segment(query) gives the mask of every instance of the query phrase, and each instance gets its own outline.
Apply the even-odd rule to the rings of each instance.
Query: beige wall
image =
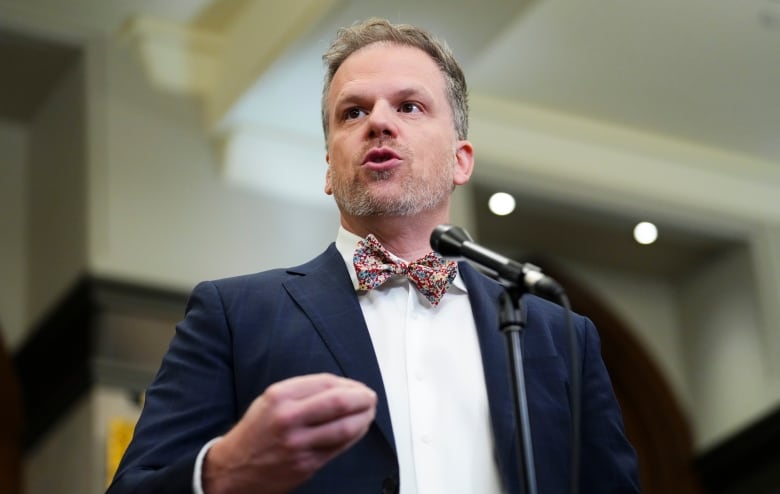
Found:
[[[95,419],[93,400],[91,393],[82,397],[78,403],[73,406],[58,424],[56,429],[27,454],[24,461],[24,492],[28,494],[51,493],[74,494],[98,493],[103,491],[96,482],[100,465],[94,438],[91,433]]]
[[[25,462],[24,485],[25,493],[31,494],[40,493],[74,494],[99,493],[104,492],[108,481],[106,468],[109,424],[112,420],[120,419],[134,421],[140,413],[140,407],[126,390],[103,386],[95,386],[64,416],[55,430],[29,454]]]
[[[3,123],[0,129],[0,158],[2,162],[2,238],[0,245],[1,265],[4,272],[0,304],[9,347],[14,348],[23,342],[27,333],[70,287],[87,266],[87,187],[84,82],[82,63],[76,62],[54,87],[38,108],[30,122],[23,124]]]
[[[27,219],[26,198],[27,194],[26,181],[26,167],[28,135],[27,129],[22,125],[0,120],[0,233],[0,297],[0,325],[7,348],[15,348],[23,338],[29,324],[26,308],[27,279],[26,272],[26,243]]]
[[[106,55],[105,73],[106,147],[104,160],[97,164],[105,192],[99,192],[98,203],[91,206],[104,212],[89,227],[103,234],[92,243],[91,269],[100,275],[130,279],[188,290],[199,280],[255,271],[273,266],[296,264],[319,252],[334,238],[338,221],[335,207],[319,187],[307,193],[323,199],[318,206],[285,200],[276,196],[259,194],[247,188],[226,182],[221,176],[219,147],[202,127],[202,108],[194,98],[168,94],[152,88],[126,45],[110,41],[104,48]],[[318,142],[322,178],[325,172],[324,152]]]
[[[689,278],[680,287],[683,347],[689,379],[689,398],[692,422],[696,432],[697,444],[701,447],[711,446],[737,432],[780,404],[780,379],[772,371],[772,359],[776,358],[767,340],[760,321],[759,298],[755,287],[749,249],[745,248],[727,254]]]
[[[27,320],[34,322],[62,297],[87,267],[87,192],[85,112],[86,105],[83,63],[77,60],[53,88],[44,102],[40,105],[28,127],[29,135],[27,159],[25,163],[27,198],[25,210],[27,216],[26,237]]]

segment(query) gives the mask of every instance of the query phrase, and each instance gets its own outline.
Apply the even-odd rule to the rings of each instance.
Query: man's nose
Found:
[[[374,105],[371,112],[368,117],[368,133],[369,138],[375,138],[384,136],[391,137],[396,137],[398,130],[398,113],[394,107],[386,103],[382,102]]]

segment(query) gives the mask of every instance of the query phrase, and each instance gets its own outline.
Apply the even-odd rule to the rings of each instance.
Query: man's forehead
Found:
[[[437,63],[424,51],[416,47],[406,45],[386,43],[374,43],[352,53],[341,65],[334,75],[330,89],[331,94],[335,92],[349,94],[380,84],[390,91],[401,93],[430,92],[431,88],[437,86],[444,88],[444,77]]]

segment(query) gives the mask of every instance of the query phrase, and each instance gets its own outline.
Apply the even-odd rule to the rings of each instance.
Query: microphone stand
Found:
[[[518,422],[518,443],[520,450],[520,471],[521,480],[524,485],[526,494],[537,494],[536,474],[532,444],[526,387],[523,364],[522,338],[526,323],[521,301],[522,292],[516,283],[500,280],[505,289],[500,298],[499,329],[506,335],[508,354],[511,365],[515,411]]]

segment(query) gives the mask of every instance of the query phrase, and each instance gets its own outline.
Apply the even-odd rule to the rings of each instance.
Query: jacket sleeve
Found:
[[[184,494],[193,492],[193,470],[197,455],[204,444],[214,437],[224,434],[237,420],[232,363],[232,337],[220,296],[214,283],[204,282],[195,287],[188,302],[184,319],[180,322],[157,374],[147,391],[144,407],[135,429],[133,438],[121,462],[107,494],[153,493]]]
[[[625,435],[622,414],[615,396],[609,375],[601,355],[600,340],[596,329],[589,319],[581,318],[580,323],[582,347],[581,360],[581,427],[580,482],[582,494],[622,494],[639,493],[638,471],[637,458],[634,449]]]

